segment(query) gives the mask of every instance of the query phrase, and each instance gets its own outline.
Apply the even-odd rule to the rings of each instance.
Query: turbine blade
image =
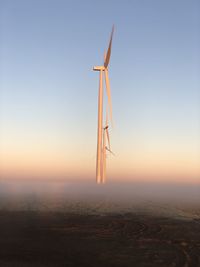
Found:
[[[105,183],[106,175],[106,140],[105,131],[104,129],[103,135],[103,139],[102,154],[102,162],[101,166],[102,174],[102,183]]]
[[[108,110],[109,106],[107,104],[106,111],[106,128],[105,126],[106,135],[108,143],[109,148],[110,150],[110,140],[108,128],[109,127],[108,122]]]
[[[105,74],[106,89],[108,100],[109,111],[110,119],[110,120],[113,127],[112,112],[112,108],[111,95],[110,84],[108,75],[108,71],[106,68],[104,72]]]
[[[104,51],[104,63],[106,59],[106,51]]]
[[[108,151],[115,156],[115,155],[111,150],[106,147],[107,152]]]
[[[114,30],[114,26],[113,24],[111,35],[109,44],[105,59],[104,64],[104,66],[106,69],[109,63],[111,53],[112,41]]]
[[[106,133],[108,144],[109,150],[110,148],[110,139],[108,129],[107,127],[106,132]]]
[[[108,118],[109,106],[107,102],[106,111],[106,127],[109,127],[108,122]]]

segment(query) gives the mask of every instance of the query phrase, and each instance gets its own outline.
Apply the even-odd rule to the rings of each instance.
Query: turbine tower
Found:
[[[114,30],[114,26],[113,26],[111,34],[108,48],[104,58],[104,62],[103,66],[97,66],[93,67],[94,72],[95,71],[99,71],[99,85],[98,106],[98,118],[97,139],[97,147],[96,168],[96,182],[99,183],[104,183],[105,181],[105,177],[106,155],[106,150],[111,151],[109,146],[109,150],[107,149],[106,142],[106,136],[109,137],[107,132],[106,129],[108,129],[108,122],[107,120],[106,125],[103,129],[103,75],[105,78],[106,90],[108,102],[109,114],[109,118],[112,124],[112,109],[111,96],[109,79],[108,74],[108,67],[110,59],[111,53],[112,41]],[[109,139],[108,142],[110,143]]]

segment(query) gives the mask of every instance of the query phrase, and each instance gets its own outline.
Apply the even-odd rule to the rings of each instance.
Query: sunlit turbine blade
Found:
[[[107,103],[106,112],[106,127],[108,127],[108,117],[109,107]]]
[[[104,129],[106,131],[106,135],[108,143],[109,148],[110,150],[110,140],[108,128],[109,127],[108,124],[108,111],[109,107],[107,104],[106,113],[106,125]]]
[[[105,74],[106,89],[108,100],[109,111],[111,124],[113,125],[112,114],[112,108],[111,95],[110,84],[108,75],[108,71],[106,68],[104,72]]]
[[[106,69],[109,63],[111,53],[112,41],[114,30],[114,26],[113,24],[111,35],[109,44],[108,49],[106,55],[106,57],[104,62],[104,66]]]

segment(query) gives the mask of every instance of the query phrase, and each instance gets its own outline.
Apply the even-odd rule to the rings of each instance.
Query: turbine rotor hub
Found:
[[[105,69],[105,67],[103,66],[94,66],[93,69],[95,71],[104,71]]]

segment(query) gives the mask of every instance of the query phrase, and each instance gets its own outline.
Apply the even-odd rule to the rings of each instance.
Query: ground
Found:
[[[41,267],[51,266],[62,267],[101,267],[105,266],[112,267],[124,267],[128,266],[143,267],[188,267],[196,267],[200,266],[200,220],[196,218],[186,219],[180,219],[164,216],[159,216],[132,212],[121,214],[117,213],[97,214],[84,214],[64,212],[40,211],[4,211],[0,210],[0,266],[5,267]]]

